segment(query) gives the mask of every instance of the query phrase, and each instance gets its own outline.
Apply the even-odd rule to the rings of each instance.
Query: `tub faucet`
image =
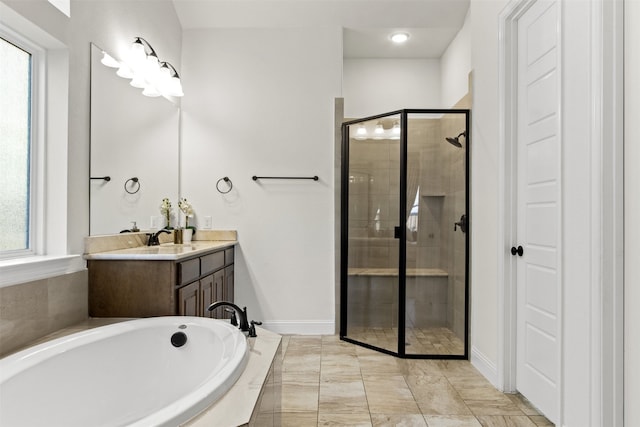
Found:
[[[250,331],[250,329],[247,318],[247,310],[245,306],[244,309],[242,309],[233,303],[226,301],[217,301],[209,306],[207,310],[212,311],[220,307],[224,306],[228,306],[235,310],[237,317],[239,320],[239,328],[244,332]]]
[[[162,229],[154,233],[148,234],[149,238],[147,244],[147,246],[156,246],[160,244],[159,241],[159,234],[164,233],[171,233],[171,231],[166,229]]]

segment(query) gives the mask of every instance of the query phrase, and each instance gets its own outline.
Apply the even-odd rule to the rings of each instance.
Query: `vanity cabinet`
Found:
[[[94,317],[143,317],[173,315],[180,315],[227,318],[226,313],[220,309],[214,313],[206,310],[211,303],[221,300],[233,301],[234,293],[234,247],[212,251],[188,259],[172,260],[88,260],[89,280],[89,316]]]

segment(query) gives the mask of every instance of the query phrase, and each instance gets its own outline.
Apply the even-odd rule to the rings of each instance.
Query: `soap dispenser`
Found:
[[[132,225],[131,232],[139,232],[140,230],[137,226],[136,221],[132,221],[133,227]]]

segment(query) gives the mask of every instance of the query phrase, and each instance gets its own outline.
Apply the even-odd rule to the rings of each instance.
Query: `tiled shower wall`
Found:
[[[447,143],[452,148],[447,150],[443,159],[443,167],[447,170],[443,175],[443,185],[446,189],[446,196],[443,203],[441,259],[443,260],[443,267],[448,273],[448,299],[447,322],[449,326],[460,339],[464,339],[465,313],[465,269],[466,255],[465,240],[466,234],[458,227],[454,232],[454,223],[460,221],[460,217],[464,214],[468,215],[465,204],[466,198],[466,159],[467,141],[466,137],[460,137],[463,148],[456,148]],[[458,115],[447,115],[441,119],[442,134],[453,138],[465,130],[464,116]]]
[[[80,322],[88,318],[88,278],[87,271],[83,270],[54,277],[16,285],[0,288],[0,357],[8,354],[36,339],[58,330]]]

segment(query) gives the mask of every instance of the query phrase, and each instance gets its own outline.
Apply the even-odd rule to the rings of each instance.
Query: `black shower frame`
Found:
[[[471,170],[470,153],[471,131],[471,111],[467,109],[403,109],[372,116],[343,122],[341,128],[341,210],[340,275],[340,339],[344,341],[387,354],[406,359],[435,359],[468,360],[469,356],[469,329],[470,299],[469,270],[471,254],[470,249],[470,238],[472,227],[470,203],[470,176]],[[467,220],[467,228],[465,236],[465,304],[464,351],[462,355],[426,354],[407,354],[405,348],[406,332],[406,227],[401,225],[397,227],[399,231],[398,276],[398,351],[395,352],[347,337],[348,277],[348,211],[349,139],[348,126],[368,121],[399,115],[401,128],[400,143],[400,171],[399,218],[406,218],[407,164],[407,120],[409,114],[465,114],[466,143],[465,152],[465,212]]]

